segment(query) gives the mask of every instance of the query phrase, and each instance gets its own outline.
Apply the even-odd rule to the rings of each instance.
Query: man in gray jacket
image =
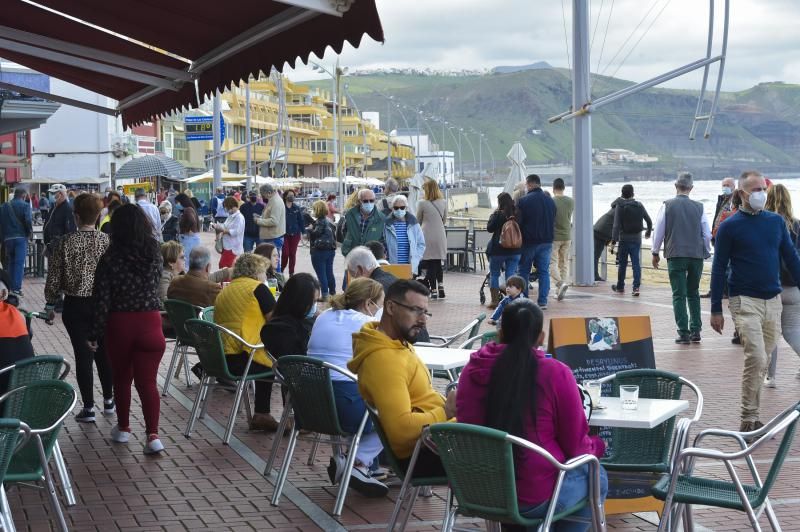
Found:
[[[652,250],[652,266],[658,270],[660,259],[660,247],[664,243],[672,294],[673,311],[678,334],[675,342],[679,344],[699,343],[701,339],[701,318],[699,284],[703,269],[703,260],[710,256],[711,231],[702,203],[689,199],[689,195],[693,187],[693,179],[691,173],[680,173],[675,183],[677,194],[675,198],[665,201],[658,214],[655,226]]]
[[[259,188],[265,207],[260,217],[256,214],[252,214],[254,219],[259,228],[259,238],[262,243],[266,242],[271,243],[276,247],[280,256],[283,245],[283,238],[286,232],[286,208],[280,195],[276,193],[273,186],[269,184],[264,184]],[[280,271],[280,261],[278,268]]]

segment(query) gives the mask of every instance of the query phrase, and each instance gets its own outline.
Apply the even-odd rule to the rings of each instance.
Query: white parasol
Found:
[[[422,171],[414,175],[414,177],[409,181],[408,205],[407,210],[412,213],[416,213],[417,209],[417,203],[421,198],[421,191],[425,178],[436,181],[436,173],[434,172],[432,163],[426,163]]]
[[[526,175],[526,164],[525,162],[526,154],[520,142],[516,142],[508,153],[507,156],[511,163],[511,167],[509,175],[504,187],[504,192],[511,194],[513,193],[516,186],[525,181]]]

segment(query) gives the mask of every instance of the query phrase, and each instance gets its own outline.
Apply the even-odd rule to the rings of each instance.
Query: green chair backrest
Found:
[[[470,330],[466,338],[471,338],[478,335],[479,330],[483,321],[484,321],[486,317],[486,313],[482,313],[475,317],[477,321]]]
[[[210,306],[202,309],[200,313],[200,318],[205,321],[214,322],[214,306]]]
[[[296,425],[301,429],[322,434],[342,436],[347,435],[340,426],[330,374],[330,369],[326,367],[321,360],[307,356],[287,355],[277,359],[275,370],[281,381],[288,389]]]
[[[481,346],[485,345],[490,342],[499,340],[498,339],[498,335],[497,331],[491,331],[484,333],[481,339]]]
[[[653,471],[667,471],[670,448],[676,418],[672,417],[667,421],[651,429],[635,429],[613,428],[611,432],[611,455],[603,461],[652,466]],[[612,384],[614,396],[619,396],[619,386],[624,385],[639,385],[639,398],[680,400],[683,385],[678,374],[655,369],[637,369],[618,372]]]
[[[202,366],[207,375],[214,377],[220,377],[231,380],[238,380],[230,372],[228,368],[220,331],[215,324],[195,318],[186,321],[184,325],[188,334],[191,338],[191,344],[194,348],[200,360]]]
[[[438,423],[430,426],[430,434],[440,456],[452,490],[458,501],[459,513],[489,520],[523,524],[520,520],[516,489],[513,450],[505,432],[485,427],[458,423]]]
[[[18,361],[11,372],[9,382],[8,391],[43,380],[59,380],[62,376],[64,365],[64,358],[59,355],[42,355]],[[20,406],[23,396],[19,394],[12,395],[4,402],[3,411],[3,417],[18,418],[14,413],[19,411]]]
[[[775,482],[787,455],[791,449],[792,443],[800,417],[797,417],[792,423],[788,425],[771,465],[756,502],[752,507],[757,508],[763,504]],[[800,412],[800,403],[797,403],[793,411],[788,412],[789,416],[794,412]]]
[[[3,482],[11,460],[16,450],[17,443],[19,439],[20,423],[19,419],[0,418],[0,485]]]
[[[177,340],[182,344],[194,347],[192,336],[187,333],[185,327],[186,321],[197,318],[198,314],[196,307],[186,301],[171,299],[164,300],[164,307],[167,313],[170,322],[174,329]]]
[[[32,431],[45,429],[53,425],[67,413],[71,410],[76,398],[75,391],[69,383],[59,380],[41,380],[11,392],[15,396],[21,396],[21,401],[14,402],[17,407],[14,411],[7,411],[6,415],[18,419],[29,426]],[[9,476],[14,475],[17,481],[21,480],[19,475],[29,475],[28,480],[38,480],[42,475],[42,466],[36,445],[35,438],[31,438],[14,456],[8,470]],[[63,423],[60,423],[49,432],[40,434],[46,458],[49,461],[60,430]]]

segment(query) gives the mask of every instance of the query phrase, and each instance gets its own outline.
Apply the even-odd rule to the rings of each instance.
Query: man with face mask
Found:
[[[672,296],[673,311],[678,334],[675,342],[679,344],[701,343],[701,320],[699,284],[703,268],[703,260],[710,256],[710,245],[711,231],[701,203],[688,198],[693,186],[693,179],[691,173],[680,173],[675,183],[677,194],[675,198],[665,201],[658,214],[655,226],[652,251],[652,263],[654,268],[658,269],[660,260],[659,254],[662,243],[665,247],[664,254],[667,260]]]
[[[341,248],[342,253],[345,257],[354,247],[363,246],[366,242],[374,240],[384,241],[385,217],[375,206],[376,201],[374,192],[369,189],[361,189],[358,195],[359,204],[347,211],[345,217],[346,233]]]
[[[259,227],[254,219],[261,216],[265,207],[264,203],[258,203],[258,193],[255,189],[248,192],[247,200],[241,205],[239,209],[245,220],[245,228],[243,244],[244,252],[252,252],[255,246],[260,243],[259,232]]]
[[[283,239],[286,232],[286,207],[281,197],[270,184],[263,184],[259,190],[264,201],[265,205],[264,209],[260,217],[250,216],[260,228],[259,237],[261,242],[272,243],[278,249],[279,255],[282,251],[283,243]]]
[[[393,452],[399,458],[401,467],[407,467],[417,440],[425,426],[452,418],[455,414],[455,391],[451,391],[446,399],[433,389],[428,370],[415,352],[412,344],[427,323],[429,290],[418,281],[402,280],[393,284],[386,293],[381,321],[365,323],[358,333],[353,334],[353,357],[347,367],[358,376],[358,390],[365,401],[376,408]],[[414,473],[421,476],[431,476],[443,473],[438,456],[428,450],[422,449]]]
[[[784,220],[780,215],[765,211],[767,184],[762,175],[755,171],[745,171],[738,180],[743,204],[736,213],[721,224],[717,233],[711,283],[711,327],[720,334],[725,326],[722,311],[722,286],[727,267],[730,262],[730,271],[728,275],[729,307],[744,348],[744,363],[741,394],[741,432],[751,432],[764,426],[759,420],[760,408],[760,394],[770,357],[781,332],[781,268],[781,260],[796,283],[800,281],[800,260]]]

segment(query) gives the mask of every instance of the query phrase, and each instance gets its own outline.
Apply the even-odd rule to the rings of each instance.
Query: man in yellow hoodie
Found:
[[[433,389],[430,374],[424,364],[415,353],[412,343],[427,323],[429,290],[418,281],[400,280],[391,285],[386,293],[381,321],[366,323],[358,333],[353,334],[353,358],[348,364],[348,368],[358,375],[359,392],[367,403],[375,406],[392,449],[403,465],[407,466],[418,438],[425,426],[450,419],[455,416],[455,390],[446,399]],[[415,467],[416,474],[424,476],[444,474],[439,457],[424,448]]]

